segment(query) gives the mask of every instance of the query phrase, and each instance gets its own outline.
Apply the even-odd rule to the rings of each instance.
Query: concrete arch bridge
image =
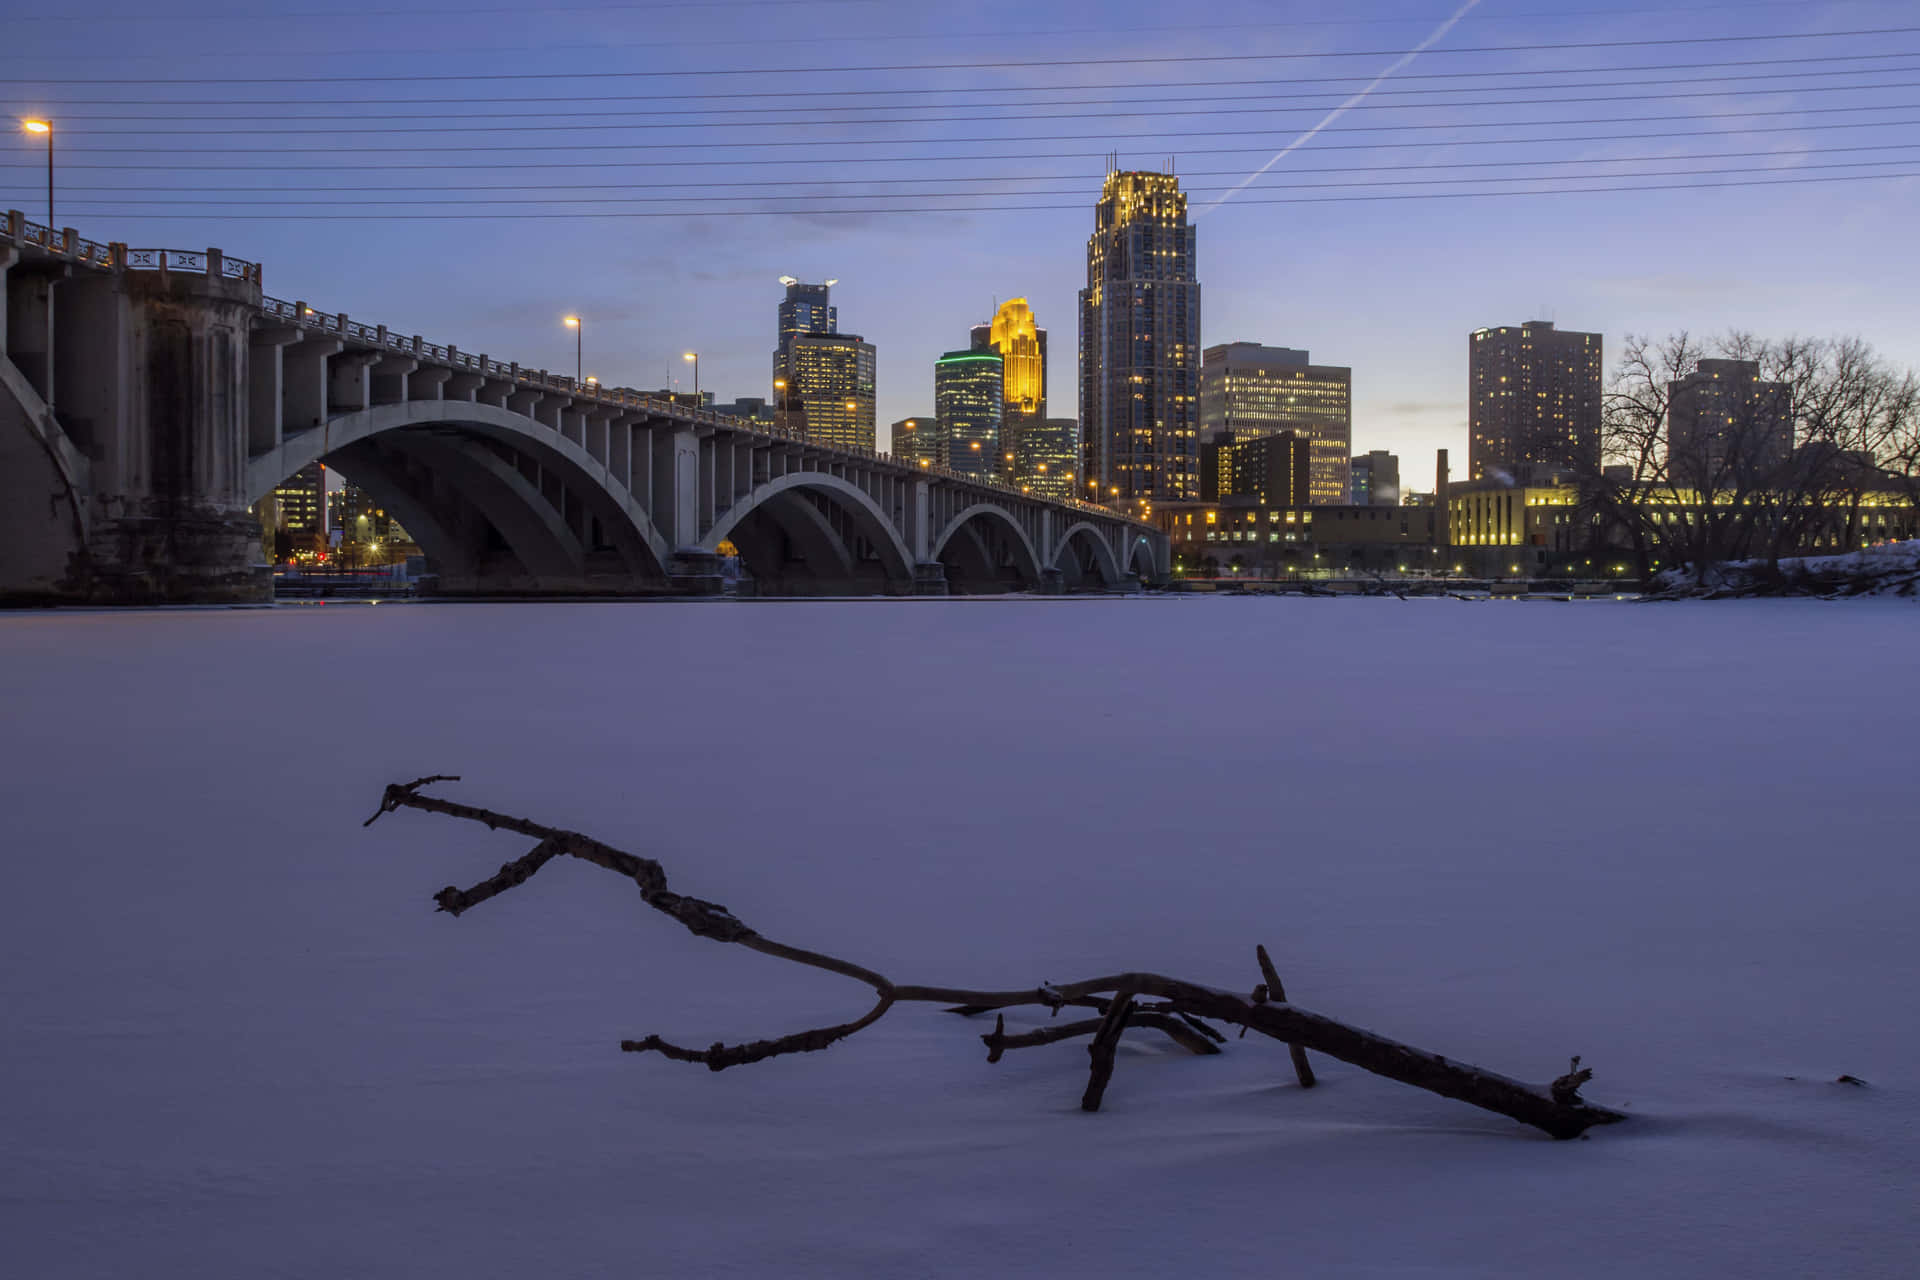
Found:
[[[770,594],[889,594],[1100,589],[1165,579],[1170,551],[1164,533],[1105,507],[1035,497],[991,482],[816,443],[681,403],[561,377],[264,295],[260,268],[217,251],[139,250],[36,226],[14,212],[0,228],[0,265],[7,296],[0,389],[0,598],[65,600],[244,600],[270,595],[253,508],[303,466],[320,459],[366,490],[420,542],[446,594],[657,594],[717,592],[720,544],[736,547],[758,590]]]

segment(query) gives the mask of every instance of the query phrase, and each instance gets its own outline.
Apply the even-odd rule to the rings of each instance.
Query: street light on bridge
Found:
[[[582,381],[582,370],[583,322],[581,317],[577,315],[569,315],[564,318],[564,325],[576,331],[576,385]]]
[[[699,386],[699,374],[698,370],[699,356],[697,352],[688,351],[683,356],[684,360],[692,363],[693,367],[694,391],[696,407],[701,405]]]
[[[45,135],[47,160],[48,226],[50,234],[55,226],[54,199],[54,128],[50,120],[39,118],[29,118],[22,121],[22,129],[29,134]]]

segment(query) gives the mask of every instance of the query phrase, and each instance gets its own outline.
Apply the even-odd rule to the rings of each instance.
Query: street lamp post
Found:
[[[565,325],[576,331],[576,385],[581,384],[583,365],[582,359],[583,339],[583,319],[577,315],[569,315],[564,318]]]
[[[54,129],[50,120],[35,118],[22,121],[23,130],[31,134],[44,135],[46,139],[47,166],[48,226],[50,234],[55,227],[54,194]]]
[[[686,361],[691,362],[693,366],[694,389],[696,407],[702,404],[699,388],[699,374],[698,369],[699,357],[697,352],[686,352],[682,358]]]

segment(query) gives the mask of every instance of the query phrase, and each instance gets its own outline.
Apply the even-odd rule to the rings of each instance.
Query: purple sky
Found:
[[[135,8],[78,1],[5,18],[0,95],[9,114],[50,113],[60,128],[58,221],[98,240],[223,250],[263,262],[268,293],[505,359],[572,371],[568,311],[586,315],[586,372],[649,389],[688,376],[681,351],[700,349],[702,385],[724,398],[767,394],[780,275],[833,278],[842,327],[878,344],[881,423],[931,410],[931,362],[1004,298],[1024,294],[1052,335],[1051,412],[1074,415],[1075,302],[1105,152],[1132,168],[1174,157],[1197,207],[1236,185],[1441,28],[1465,0],[1364,0],[1354,7],[1224,0],[1189,8],[1122,0],[997,0],[969,6],[804,0],[689,5],[582,0],[537,12],[505,3],[162,0]],[[1354,447],[1400,451],[1411,487],[1427,488],[1434,447],[1464,448],[1466,335],[1475,327],[1540,317],[1607,335],[1680,329],[1864,335],[1899,365],[1920,364],[1915,217],[1920,177],[1788,183],[1778,179],[1920,174],[1920,30],[1913,4],[1482,0],[1430,48],[1198,224],[1205,343],[1253,339],[1354,367]],[[40,142],[12,130],[0,159],[0,206],[45,216]],[[1615,193],[1324,201],[1353,196],[1758,180],[1773,184]],[[1456,182],[1532,173],[1532,183]],[[1090,64],[1090,59],[1211,59]]]

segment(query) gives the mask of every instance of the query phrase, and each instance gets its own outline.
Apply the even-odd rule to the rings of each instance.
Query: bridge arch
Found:
[[[1062,570],[1063,585],[1069,589],[1096,585],[1114,587],[1121,584],[1121,571],[1107,536],[1094,524],[1083,520],[1074,523],[1062,532],[1054,552],[1050,566]]]
[[[949,586],[962,591],[1038,587],[1041,582],[1041,559],[1025,529],[1008,511],[995,503],[975,503],[956,514],[939,534],[932,547],[931,558],[947,565]]]
[[[1158,581],[1160,577],[1152,550],[1146,538],[1130,528],[1125,534],[1128,550],[1125,559],[1127,571],[1136,576],[1142,585]]]
[[[325,461],[364,488],[412,533],[441,575],[443,590],[618,590],[621,583],[663,588],[670,549],[640,500],[578,443],[525,415],[498,406],[459,401],[412,401],[347,413],[285,439],[279,447],[248,462],[247,499],[257,504],[289,476],[314,461]]]
[[[703,550],[717,551],[722,541],[733,543],[758,589],[769,594],[835,594],[874,588],[901,593],[911,590],[914,559],[892,518],[864,489],[839,476],[823,471],[795,471],[757,486],[723,512],[699,544]]]

